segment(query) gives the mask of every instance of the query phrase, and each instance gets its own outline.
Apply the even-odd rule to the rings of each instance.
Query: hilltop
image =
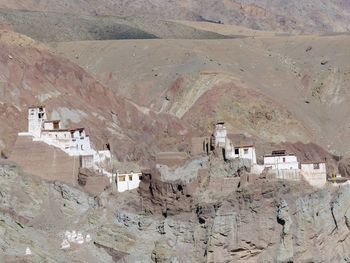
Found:
[[[113,1],[103,0],[95,1],[91,0],[85,1],[71,1],[67,0],[61,1],[54,0],[28,1],[16,1],[0,0],[0,8],[8,9],[47,12],[53,12],[61,14],[67,14],[96,16],[109,16],[132,17],[149,18],[166,20],[173,19],[181,20],[202,21],[238,25],[260,30],[268,30],[284,32],[307,33],[315,32],[319,33],[342,32],[348,32],[350,18],[349,14],[350,6],[349,2],[345,0],[306,0],[302,1],[294,0],[289,1],[279,0],[210,0],[190,0],[172,1],[154,0],[150,1],[140,0],[123,1],[119,0]]]

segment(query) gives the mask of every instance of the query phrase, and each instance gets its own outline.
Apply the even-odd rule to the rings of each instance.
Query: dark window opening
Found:
[[[235,155],[238,155],[239,154],[239,150],[240,149],[236,148],[235,148],[234,152],[235,150]]]

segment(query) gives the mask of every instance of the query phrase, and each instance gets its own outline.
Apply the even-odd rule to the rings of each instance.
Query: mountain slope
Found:
[[[229,38],[235,36],[224,35],[214,32],[192,27],[189,25],[178,23],[174,21],[160,20],[152,18],[120,17],[112,16],[97,16],[77,14],[50,12],[8,10],[0,9],[0,24],[10,25],[13,30],[19,33],[24,34],[39,41],[48,42],[73,41],[80,40],[97,40],[120,39],[143,39],[166,38],[203,39]]]
[[[227,24],[241,25],[256,29],[284,31],[289,32],[342,32],[350,30],[348,26],[350,19],[350,4],[345,0],[307,0],[303,1],[293,0],[289,1],[279,0],[268,1],[248,0],[190,0],[172,1],[154,0],[150,1],[144,0],[136,0],[126,1],[122,0],[76,1],[72,2],[67,0],[61,1],[56,0],[24,1],[16,1],[0,0],[0,8],[10,9],[79,14],[150,17],[160,19],[172,19],[221,22]]]
[[[62,43],[56,44],[56,52],[66,56],[79,64],[107,86],[138,104],[158,112],[169,113],[180,118],[185,116],[191,127],[203,117],[204,108],[209,107],[212,111],[208,113],[206,122],[197,127],[207,134],[211,129],[210,124],[221,118],[230,120],[228,124],[233,132],[248,132],[263,137],[271,126],[270,133],[277,135],[268,139],[274,141],[281,135],[279,140],[291,140],[314,141],[337,154],[346,154],[349,148],[347,126],[349,115],[347,84],[350,76],[347,68],[349,36],[320,37],[316,36],[301,36],[299,37],[261,37],[227,40],[163,40],[79,42]],[[289,128],[282,125],[292,119],[299,125]],[[261,98],[256,104],[248,102],[255,101],[255,97]],[[268,109],[276,107],[275,114]],[[201,104],[195,103],[200,100],[208,102]],[[259,129],[260,122],[265,128]],[[217,99],[211,100],[209,94]],[[231,86],[228,92],[223,91]],[[247,111],[252,113],[246,116]]]
[[[73,128],[76,127],[85,126],[97,148],[102,148],[105,143],[110,142],[117,157],[123,160],[127,159],[139,161],[146,158],[155,150],[163,144],[177,146],[171,140],[167,142],[168,136],[182,140],[180,133],[185,134],[188,130],[184,129],[177,119],[165,114],[158,115],[151,111],[144,112],[128,101],[119,97],[109,89],[103,86],[77,65],[62,57],[51,54],[47,48],[41,44],[21,35],[8,31],[0,31],[0,106],[2,110],[0,117],[1,125],[0,139],[2,149],[10,150],[18,131],[26,131],[27,106],[44,104],[53,117],[62,119],[64,124]]]

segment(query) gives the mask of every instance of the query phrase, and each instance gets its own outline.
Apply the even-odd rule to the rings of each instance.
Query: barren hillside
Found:
[[[153,1],[140,0],[124,1],[126,0],[72,1],[67,0],[61,1],[54,0],[26,1],[16,1],[0,0],[0,8],[10,9],[79,14],[99,16],[100,15],[150,17],[160,19],[180,19],[202,21],[210,21],[228,24],[241,25],[256,29],[292,32],[342,32],[350,30],[348,26],[350,18],[349,12],[350,6],[347,0],[306,0],[302,1],[294,0],[289,1],[279,0],[268,1],[264,0],[188,0],[174,1],[152,0]]]
[[[65,125],[74,128],[85,126],[92,137],[97,148],[102,148],[104,144],[108,142],[117,147],[113,147],[116,155],[121,160],[142,160],[163,144],[177,146],[172,140],[166,140],[169,135],[173,140],[189,132],[176,118],[166,114],[157,114],[152,111],[145,112],[125,99],[118,96],[109,89],[103,86],[81,68],[67,59],[50,53],[45,46],[29,38],[3,29],[0,33],[0,92],[1,96],[0,100],[1,112],[0,119],[2,124],[0,128],[0,148],[6,152],[10,151],[18,132],[26,130],[27,107],[32,105],[45,104],[52,117],[62,119]]]
[[[119,94],[138,104],[158,112],[169,113],[208,133],[212,123],[219,118],[228,121],[231,131],[247,133],[269,141],[315,141],[337,154],[347,154],[349,147],[349,136],[347,124],[349,120],[348,93],[349,70],[347,64],[349,59],[348,44],[350,40],[349,36],[335,36],[323,37],[310,35],[292,37],[272,36],[227,40],[171,40],[105,41],[53,43],[53,50],[79,64],[97,78],[105,85],[113,89]]]

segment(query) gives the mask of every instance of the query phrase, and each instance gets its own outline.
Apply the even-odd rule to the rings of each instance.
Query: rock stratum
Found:
[[[79,189],[57,182],[47,182],[23,173],[14,164],[2,161],[0,173],[0,230],[2,234],[0,258],[2,262],[15,262],[19,261],[34,262],[50,260],[50,262],[296,262],[347,262],[350,255],[349,246],[349,221],[350,193],[349,184],[338,187],[329,186],[321,190],[315,190],[303,183],[295,183],[279,181],[271,181],[262,178],[248,185],[239,185],[239,177],[230,177],[219,169],[215,162],[209,165],[207,177],[200,173],[189,184],[179,181],[161,181],[156,175],[143,180],[139,192],[133,191],[120,196],[106,193],[94,198],[90,197]],[[72,244],[68,250],[60,249],[65,231],[78,231],[91,236],[92,240],[83,244]],[[32,255],[24,255],[27,247],[31,249]],[[233,164],[230,168],[239,167]]]

